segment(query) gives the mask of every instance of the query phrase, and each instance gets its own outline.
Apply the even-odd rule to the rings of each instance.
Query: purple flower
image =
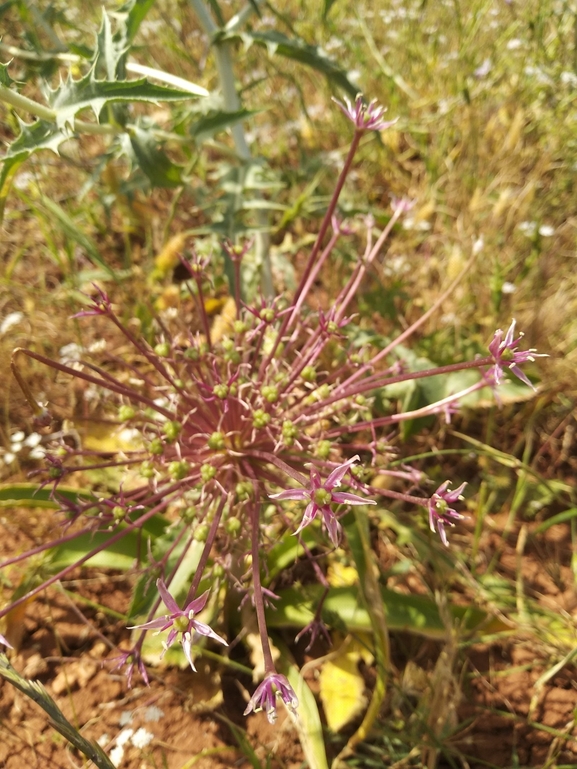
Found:
[[[453,520],[460,520],[466,517],[449,506],[459,500],[463,500],[462,493],[467,484],[463,483],[453,491],[447,491],[450,481],[448,480],[442,484],[430,498],[428,502],[429,520],[430,527],[433,532],[437,531],[444,545],[448,546],[447,536],[445,530],[445,526],[455,526]]]
[[[157,618],[138,626],[134,626],[128,629],[158,629],[159,633],[171,628],[166,640],[163,644],[165,651],[172,645],[180,632],[183,650],[192,670],[196,672],[191,653],[191,648],[194,638],[194,634],[212,638],[227,646],[227,642],[217,634],[207,625],[194,619],[194,616],[203,610],[208,600],[209,590],[189,603],[185,608],[181,610],[175,600],[169,592],[163,580],[159,578],[156,584],[163,601],[170,613],[162,617]]]
[[[383,116],[386,111],[384,107],[378,105],[376,99],[367,104],[365,103],[361,94],[358,94],[355,100],[354,107],[347,97],[344,104],[337,99],[333,99],[342,111],[353,123],[358,131],[364,131],[373,130],[380,131],[388,128],[397,122],[397,119],[388,122],[383,120]]]
[[[245,709],[244,714],[246,716],[252,712],[266,711],[268,721],[273,725],[277,719],[276,704],[276,697],[279,696],[289,710],[296,715],[296,709],[299,703],[295,693],[285,676],[273,672],[266,675],[262,683],[258,686]]]
[[[506,334],[500,328],[496,331],[492,341],[489,345],[489,350],[495,363],[492,372],[497,386],[502,382],[504,375],[503,369],[506,365],[511,372],[523,382],[534,390],[536,389],[528,378],[518,366],[527,361],[534,361],[535,357],[549,357],[544,354],[538,354],[535,349],[530,349],[526,351],[516,351],[524,333],[520,332],[518,338],[514,340],[516,322],[514,318]]]
[[[323,484],[320,475],[316,469],[311,466],[310,475],[310,488],[301,490],[291,489],[269,496],[272,498],[282,500],[306,500],[308,503],[301,523],[295,534],[297,534],[320,514],[327,530],[332,543],[336,548],[340,542],[341,526],[330,506],[332,503],[353,505],[376,504],[376,502],[347,492],[335,492],[334,489],[340,486],[343,478],[353,464],[361,459],[356,455],[334,469]]]
[[[1,633],[0,636],[0,644],[2,644],[11,649],[13,648],[13,647]]]

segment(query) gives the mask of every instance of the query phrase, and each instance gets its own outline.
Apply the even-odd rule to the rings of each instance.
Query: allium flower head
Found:
[[[299,703],[296,695],[292,687],[285,676],[273,672],[267,674],[263,682],[258,686],[245,709],[244,714],[246,716],[252,712],[258,712],[262,710],[266,712],[268,721],[273,725],[277,719],[276,702],[276,697],[279,696],[290,711],[295,714]]]
[[[310,475],[310,488],[301,490],[291,489],[269,496],[279,500],[304,500],[308,502],[301,524],[295,533],[298,533],[320,515],[329,535],[332,544],[337,547],[340,541],[341,527],[335,514],[331,508],[331,504],[344,504],[353,505],[376,504],[376,502],[348,492],[333,491],[340,486],[343,478],[355,462],[359,461],[360,457],[356,455],[335,468],[323,483],[317,470],[311,466]]]
[[[163,601],[170,613],[162,617],[157,618],[141,625],[134,626],[129,629],[140,629],[144,630],[157,629],[159,633],[169,629],[168,637],[163,644],[165,651],[172,645],[180,633],[183,650],[192,670],[196,671],[192,658],[191,649],[195,634],[212,638],[227,646],[227,642],[217,634],[207,625],[193,618],[203,610],[208,600],[209,590],[197,598],[188,603],[184,609],[180,609],[174,598],[169,592],[163,580],[159,578],[156,584]]]
[[[497,330],[489,346],[489,350],[494,360],[495,364],[492,370],[497,386],[503,381],[504,374],[503,370],[505,366],[518,378],[534,390],[536,389],[528,378],[518,366],[528,361],[533,361],[537,357],[549,357],[546,355],[537,353],[535,349],[531,349],[524,351],[518,351],[517,348],[523,337],[522,331],[515,340],[515,328],[516,322],[514,319],[505,335],[502,329]]]
[[[445,546],[448,546],[448,541],[444,526],[454,526],[454,520],[460,520],[465,517],[449,506],[459,500],[463,500],[462,493],[467,484],[463,483],[457,488],[452,491],[447,490],[450,484],[449,479],[442,484],[430,498],[428,502],[429,520],[431,531],[438,532],[441,540]]]
[[[380,131],[387,129],[396,123],[397,119],[390,121],[383,120],[383,116],[387,109],[379,105],[375,99],[368,103],[364,102],[362,95],[358,94],[353,105],[346,96],[343,103],[336,99],[333,99],[342,111],[353,123],[358,131],[367,131],[371,130]]]

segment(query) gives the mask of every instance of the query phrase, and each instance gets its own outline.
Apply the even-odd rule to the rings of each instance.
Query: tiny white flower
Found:
[[[13,433],[10,440],[12,444],[21,444],[24,440],[26,436],[24,432],[22,431],[18,431],[14,433]],[[21,449],[16,449],[19,450]]]
[[[145,709],[144,717],[145,721],[150,722],[158,722],[163,716],[164,718],[164,713],[161,709],[156,706],[151,706]]]
[[[123,711],[119,719],[119,725],[122,726],[126,726],[126,725],[131,723],[133,719],[133,715],[132,711]]]
[[[522,233],[528,237],[533,237],[537,230],[537,226],[536,222],[524,221],[519,224],[518,228]]]
[[[39,445],[42,440],[42,436],[38,433],[34,432],[27,436],[23,443],[26,446],[33,448]]]
[[[538,230],[539,234],[543,237],[551,237],[555,234],[555,230],[552,226],[548,225],[541,225]]]
[[[116,745],[121,747],[128,743],[134,733],[134,729],[130,728],[126,728],[121,731],[118,736],[116,740]]]
[[[105,733],[99,737],[96,741],[97,743],[100,747],[105,747],[103,746],[107,745],[110,740],[109,734]]]
[[[513,294],[516,290],[516,286],[512,283],[507,281],[502,284],[501,290],[503,294]]]
[[[9,452],[5,452],[3,456],[3,460],[6,465],[10,465],[11,464],[15,461],[16,457],[15,453]]]
[[[60,348],[59,352],[60,362],[65,365],[71,363],[78,362],[79,359],[83,352],[83,348],[76,343],[69,343]]]
[[[30,451],[29,456],[30,459],[39,460],[43,459],[46,455],[46,449],[41,446],[36,446]]]
[[[123,759],[124,755],[124,747],[120,745],[116,745],[110,752],[109,756],[110,760],[115,767],[119,767]]]
[[[481,236],[475,240],[473,244],[472,251],[473,255],[477,255],[483,250],[484,244],[484,240],[482,236]]]
[[[568,71],[563,71],[560,76],[560,79],[563,84],[572,86],[577,88],[577,76],[574,72]]]
[[[24,318],[24,313],[18,311],[10,313],[4,317],[0,323],[0,335],[7,333],[12,327],[19,324]]]
[[[140,727],[134,734],[131,739],[131,741],[134,747],[142,749],[149,745],[152,740],[154,739],[154,735],[146,730],[144,727]]]
[[[516,38],[512,38],[512,39],[508,41],[507,46],[506,46],[508,50],[516,50],[522,47],[524,42],[520,39]]]

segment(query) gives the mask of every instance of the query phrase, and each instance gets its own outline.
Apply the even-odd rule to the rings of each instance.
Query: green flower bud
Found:
[[[175,379],[174,380],[174,386],[178,389],[184,389],[185,385],[182,379],[177,378]]]
[[[235,320],[233,324],[233,330],[234,330],[236,334],[241,334],[245,332],[248,328],[248,326],[246,322],[242,320]]]
[[[360,394],[356,396],[354,400],[356,405],[363,406],[366,404],[366,397]]]
[[[118,522],[122,521],[124,519],[126,512],[124,508],[120,506],[115,506],[112,510],[112,515],[115,521]]]
[[[215,563],[213,566],[212,571],[212,576],[216,579],[220,579],[224,577],[225,571],[223,566],[219,563]]]

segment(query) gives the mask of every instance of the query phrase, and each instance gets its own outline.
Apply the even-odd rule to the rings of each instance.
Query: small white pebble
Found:
[[[27,436],[23,443],[26,447],[34,448],[40,444],[42,440],[42,436],[38,433],[34,432]]]
[[[14,433],[13,433],[10,440],[12,444],[21,444],[24,440],[26,436],[24,432],[22,431],[18,431]]]

